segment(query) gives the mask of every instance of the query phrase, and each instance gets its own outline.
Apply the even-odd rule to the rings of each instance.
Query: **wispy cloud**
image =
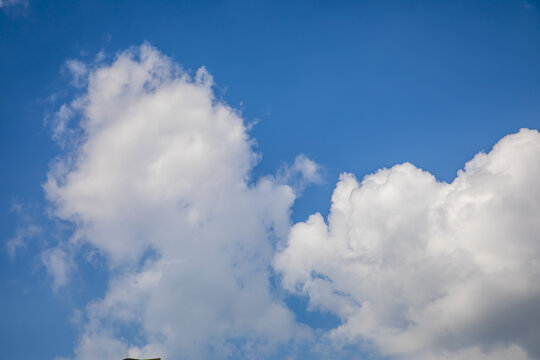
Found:
[[[11,211],[17,214],[18,220],[19,222],[17,226],[15,236],[6,241],[6,247],[11,259],[15,259],[17,251],[25,247],[29,241],[37,236],[42,232],[42,228],[34,222],[32,218],[23,205],[19,203],[16,203],[12,206]]]
[[[21,7],[26,8],[28,5],[28,0],[0,0],[0,9],[6,10],[10,8],[17,7]]]
[[[303,190],[308,184],[321,184],[323,181],[323,167],[303,154],[296,156],[294,163],[285,165],[278,171],[276,178],[276,182],[287,184],[293,187],[297,192]]]
[[[42,262],[45,266],[46,270],[53,280],[53,290],[57,291],[68,283],[72,272],[74,268],[73,257],[71,253],[60,247],[45,250],[41,255]]]
[[[65,67],[69,72],[72,78],[72,85],[79,88],[84,87],[86,84],[89,70],[84,62],[75,59],[71,59],[65,62]]]

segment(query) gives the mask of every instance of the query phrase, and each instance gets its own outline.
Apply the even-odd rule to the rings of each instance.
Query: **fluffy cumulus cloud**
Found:
[[[250,173],[259,159],[240,114],[213,96],[213,79],[203,67],[191,76],[148,44],[120,53],[111,64],[70,62],[66,63],[83,95],[60,107],[52,123],[54,139],[62,145],[62,154],[52,164],[44,187],[54,215],[74,227],[72,237],[43,252],[41,258],[57,290],[69,284],[81,253],[99,254],[110,275],[105,293],[87,305],[79,317],[82,331],[74,352],[77,360],[155,356],[186,359],[271,358],[281,346],[292,349],[297,341],[312,341],[313,333],[295,323],[294,314],[277,298],[271,273],[277,270],[287,291],[309,298],[309,309],[333,313],[341,320],[340,325],[324,334],[314,349],[337,359],[340,346],[353,344],[395,359],[540,359],[540,185],[540,133],[527,129],[501,139],[490,152],[477,154],[451,183],[438,182],[433,175],[407,163],[376,172],[359,181],[351,174],[342,174],[335,189],[329,218],[316,214],[290,228],[290,210],[296,195],[308,183],[321,182],[321,167],[303,155],[274,175],[251,180]],[[15,239],[10,244],[13,254],[23,241]]]
[[[290,226],[289,214],[295,195],[293,188],[279,180],[279,176],[265,177],[254,181],[248,177],[258,158],[241,117],[237,112],[214,97],[212,90],[213,79],[203,67],[193,77],[184,72],[168,58],[148,44],[120,53],[111,65],[86,65],[74,63],[78,76],[76,85],[85,86],[84,94],[62,107],[57,115],[63,126],[53,128],[55,138],[66,144],[65,151],[53,164],[44,187],[55,216],[74,225],[74,235],[66,242],[46,251],[42,257],[58,288],[66,284],[75,265],[73,257],[82,247],[95,249],[106,261],[110,276],[107,292],[86,307],[80,340],[74,352],[77,359],[120,359],[126,355],[145,357],[159,355],[169,358],[195,359],[208,358],[260,358],[268,355],[282,344],[288,344],[304,332],[295,325],[292,313],[272,294],[270,280],[274,243],[286,237]],[[302,156],[296,165],[308,180],[317,180],[317,165]]]
[[[354,343],[372,344],[383,354],[398,359],[540,359],[540,206],[540,135],[537,131],[524,129],[500,140],[489,153],[479,153],[465,166],[452,183],[438,182],[433,175],[407,163],[380,170],[359,181],[351,174],[343,174],[334,190],[330,214],[327,219],[317,213],[292,228],[287,246],[276,257],[275,266],[282,273],[284,286],[292,292],[308,296],[311,309],[331,312],[339,317],[342,323],[327,334],[336,346]]]

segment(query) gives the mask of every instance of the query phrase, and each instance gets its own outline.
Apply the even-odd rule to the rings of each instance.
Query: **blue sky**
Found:
[[[506,311],[517,315],[510,321],[493,317],[501,309],[492,303],[476,328],[459,323],[455,329],[443,321],[430,326],[480,334],[468,343],[454,334],[425,339],[427,306],[441,299],[457,304],[458,285],[475,276],[454,270],[428,269],[427,273],[456,275],[426,280],[424,272],[405,264],[445,263],[430,250],[468,252],[459,264],[472,257],[470,268],[501,279],[503,285],[492,289],[479,280],[472,285],[502,301],[516,294],[504,287],[515,279],[534,279],[538,245],[539,193],[534,183],[539,160],[534,130],[540,127],[540,5],[532,1],[259,1],[0,1],[0,156],[2,168],[0,240],[0,336],[5,357],[81,360],[97,354],[91,347],[117,341],[104,356],[147,355],[154,350],[175,358],[245,357],[268,358],[373,358],[488,357],[539,358],[540,348],[531,344],[540,335],[539,325],[527,325],[512,301]],[[92,130],[101,118],[90,114],[93,105],[108,114],[124,114],[130,101],[149,105],[131,116],[157,122],[177,116],[180,123],[191,116],[182,103],[228,104],[224,129],[216,125],[220,117],[210,111],[202,127],[180,129],[176,141],[150,137],[143,143],[165,143],[169,169],[155,176],[168,196],[186,199],[186,212],[166,212],[167,204],[125,200],[136,196],[123,190],[137,181],[128,177],[106,190],[84,188],[79,178],[102,179],[99,155],[111,150],[82,146],[126,135]],[[149,310],[154,301],[123,305],[144,316],[126,319],[108,318],[107,296],[126,290],[123,280],[156,273],[173,278],[170,289],[158,282],[156,293],[172,295],[175,313],[170,338],[163,334],[167,322]],[[114,79],[97,80],[101,70],[124,71],[120,58],[137,68],[171,68],[159,77],[153,91],[100,98],[98,93]],[[216,310],[206,321],[220,322],[224,332],[216,333],[201,325],[185,344],[180,340],[190,328],[187,315],[199,303],[214,307],[209,298],[223,296],[239,308],[244,288],[261,307],[251,315],[224,307],[231,319]],[[230,256],[219,269],[245,285],[215,293],[197,290],[216,285],[204,275],[188,278],[180,272],[203,274],[211,267],[167,270],[163,267],[189,253],[202,264],[221,258],[220,247],[243,250]],[[354,260],[365,257],[388,264],[392,272],[412,273],[408,279],[398,279],[358,261],[380,280],[377,287],[350,265],[339,241],[357,244]],[[175,158],[174,147],[190,131],[223,158]],[[177,78],[175,65],[191,78],[174,90],[179,107],[154,109],[150,93],[165,94],[167,84]],[[120,140],[117,149],[123,162],[109,164],[108,174],[140,174],[122,164],[140,164],[138,148]],[[207,210],[209,225],[201,231],[169,225],[195,216],[202,225]],[[500,246],[486,245],[493,236],[486,219],[502,219]],[[523,280],[531,291],[516,304],[538,305],[538,282]],[[208,240],[208,245],[154,234],[156,228]],[[256,329],[253,323],[270,323],[260,311],[275,308],[283,322]],[[103,219],[96,214],[107,209],[137,209],[133,215]],[[515,255],[513,265],[483,262],[512,252],[533,254],[531,258]],[[425,214],[410,218],[417,207],[446,215],[446,228]],[[511,322],[519,335],[491,334],[485,328]],[[57,134],[63,103],[71,110],[69,130]],[[485,199],[484,191],[501,198],[495,203],[465,207],[466,199]],[[350,206],[350,216],[342,215],[341,193],[360,193]],[[223,141],[239,122],[250,139]],[[372,184],[392,184],[391,192],[359,184],[366,175],[375,173]],[[235,196],[231,184],[248,175],[247,190]],[[412,348],[402,347],[400,338],[380,335],[390,330],[409,337]],[[489,153],[483,161],[480,155],[455,182],[457,172],[480,152]],[[213,83],[197,80],[197,70],[204,66]],[[500,142],[496,151],[489,152],[500,139],[523,128],[532,129]],[[467,311],[430,307],[431,311],[461,315]],[[218,192],[204,174],[223,179]],[[426,252],[408,253],[425,237]],[[174,298],[172,288],[200,294]],[[104,115],[105,121],[121,126],[120,115]],[[236,217],[219,210],[228,198]],[[144,223],[153,209],[161,209],[163,216]],[[395,217],[396,235],[381,220]],[[363,243],[373,234],[379,252]],[[506,168],[516,183],[500,182]],[[367,309],[373,309],[373,322],[364,326]],[[257,212],[252,226],[237,225]],[[176,184],[185,180],[190,190],[183,194]],[[207,257],[197,258],[206,245],[213,249]],[[55,173],[58,161],[68,167],[65,173]],[[93,211],[80,198],[97,200]],[[411,288],[392,288],[396,282],[411,283]],[[389,249],[400,249],[405,246],[398,261]],[[388,297],[400,299],[397,306],[385,304]],[[153,148],[140,147],[141,154],[153,154]],[[151,192],[143,199],[158,198],[161,193]],[[145,289],[132,296],[146,300]],[[426,291],[428,298],[407,297]],[[449,284],[436,290],[425,284]],[[88,100],[81,106],[72,102],[76,98]],[[356,175],[356,180],[339,175],[345,172]],[[69,63],[84,66],[80,74]],[[392,168],[407,161],[415,166]],[[146,137],[145,129],[132,135]],[[158,60],[143,60],[147,53]],[[467,292],[462,299],[477,299]],[[322,222],[309,215],[320,213]]]

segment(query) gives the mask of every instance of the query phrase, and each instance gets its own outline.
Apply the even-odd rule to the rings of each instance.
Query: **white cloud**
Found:
[[[55,291],[67,284],[70,278],[70,274],[74,266],[73,262],[72,255],[64,249],[60,248],[52,248],[44,251],[41,255],[42,261],[45,266],[47,273],[53,278],[53,290]]]
[[[282,345],[311,334],[296,324],[292,313],[272,293],[269,279],[272,265],[283,275],[283,285],[292,292],[308,295],[311,308],[335,313],[343,324],[329,332],[319,347],[328,340],[338,347],[345,344],[374,344],[380,352],[401,359],[527,359],[540,357],[540,335],[538,330],[540,295],[539,239],[540,227],[540,134],[526,129],[501,140],[489,154],[478,154],[451,184],[437,182],[433,176],[408,163],[381,170],[359,183],[352,174],[343,174],[335,190],[328,220],[317,214],[290,229],[290,209],[297,193],[309,182],[322,182],[321,167],[302,155],[275,175],[251,181],[250,171],[259,159],[240,114],[215,98],[212,91],[213,79],[203,67],[192,77],[152,47],[145,45],[120,53],[111,65],[74,63],[74,73],[79,75],[85,94],[60,108],[56,115],[52,137],[71,148],[52,164],[45,189],[57,217],[76,226],[71,240],[41,254],[56,289],[67,284],[76,265],[73,259],[78,246],[90,246],[107,261],[111,277],[105,295],[86,306],[80,339],[75,351],[75,359],[118,359],[128,355],[138,357],[159,355],[169,358],[263,358]],[[273,244],[290,233],[287,247],[276,256]],[[123,330],[130,327],[131,338],[125,338]]]
[[[432,175],[406,163],[368,175],[360,184],[351,173],[342,175],[333,194],[331,212],[326,222],[320,214],[314,214],[305,222],[296,224],[291,231],[287,247],[276,256],[275,267],[283,274],[283,284],[290,291],[308,296],[310,308],[333,312],[343,323],[328,334],[337,346],[362,341],[374,342],[381,352],[398,358],[417,359],[517,359],[540,358],[540,200],[540,134],[536,131],[523,129],[518,133],[504,137],[488,154],[480,153],[470,161],[451,184],[438,182]]]
[[[96,248],[107,261],[111,275],[108,289],[103,297],[88,305],[82,334],[75,353],[77,359],[119,359],[127,355],[146,357],[155,355],[188,359],[233,357],[258,358],[270,353],[277,345],[293,341],[298,328],[290,311],[272,295],[269,281],[274,239],[285,238],[289,228],[289,214],[295,195],[292,187],[275,182],[274,177],[262,178],[252,185],[249,175],[258,158],[254,152],[242,118],[237,112],[215,98],[212,91],[213,79],[203,67],[193,78],[148,44],[120,53],[112,65],[91,65],[85,94],[60,110],[70,118],[77,113],[81,118],[74,148],[54,162],[44,188],[58,218],[74,223],[76,229],[70,241],[44,253],[44,261],[51,274],[56,275],[55,286],[65,284],[69,276],[69,258],[62,248],[72,249],[85,244]],[[121,328],[131,327],[137,334],[134,339],[123,339]],[[313,176],[313,165],[304,159],[306,176]],[[65,129],[54,133],[61,142]]]
[[[27,240],[41,233],[42,230],[40,226],[33,224],[24,224],[26,225],[17,227],[16,233],[14,237],[10,239],[6,242],[7,249],[11,259],[15,258],[17,250],[21,248],[26,246]]]
[[[53,136],[52,134],[53,139],[64,145],[70,140],[67,138],[66,134],[70,132],[69,123],[72,119],[74,115],[74,112],[70,106],[63,104],[56,112],[52,118],[52,126]]]
[[[66,68],[69,72],[72,78],[72,84],[76,87],[82,87],[86,85],[87,77],[89,70],[86,64],[78,60],[72,59],[65,62]]]
[[[277,183],[281,183],[290,184],[297,192],[303,190],[308,184],[319,184],[323,182],[323,178],[322,174],[323,170],[321,166],[303,154],[296,156],[294,163],[291,165],[286,165],[281,168],[276,178]]]

